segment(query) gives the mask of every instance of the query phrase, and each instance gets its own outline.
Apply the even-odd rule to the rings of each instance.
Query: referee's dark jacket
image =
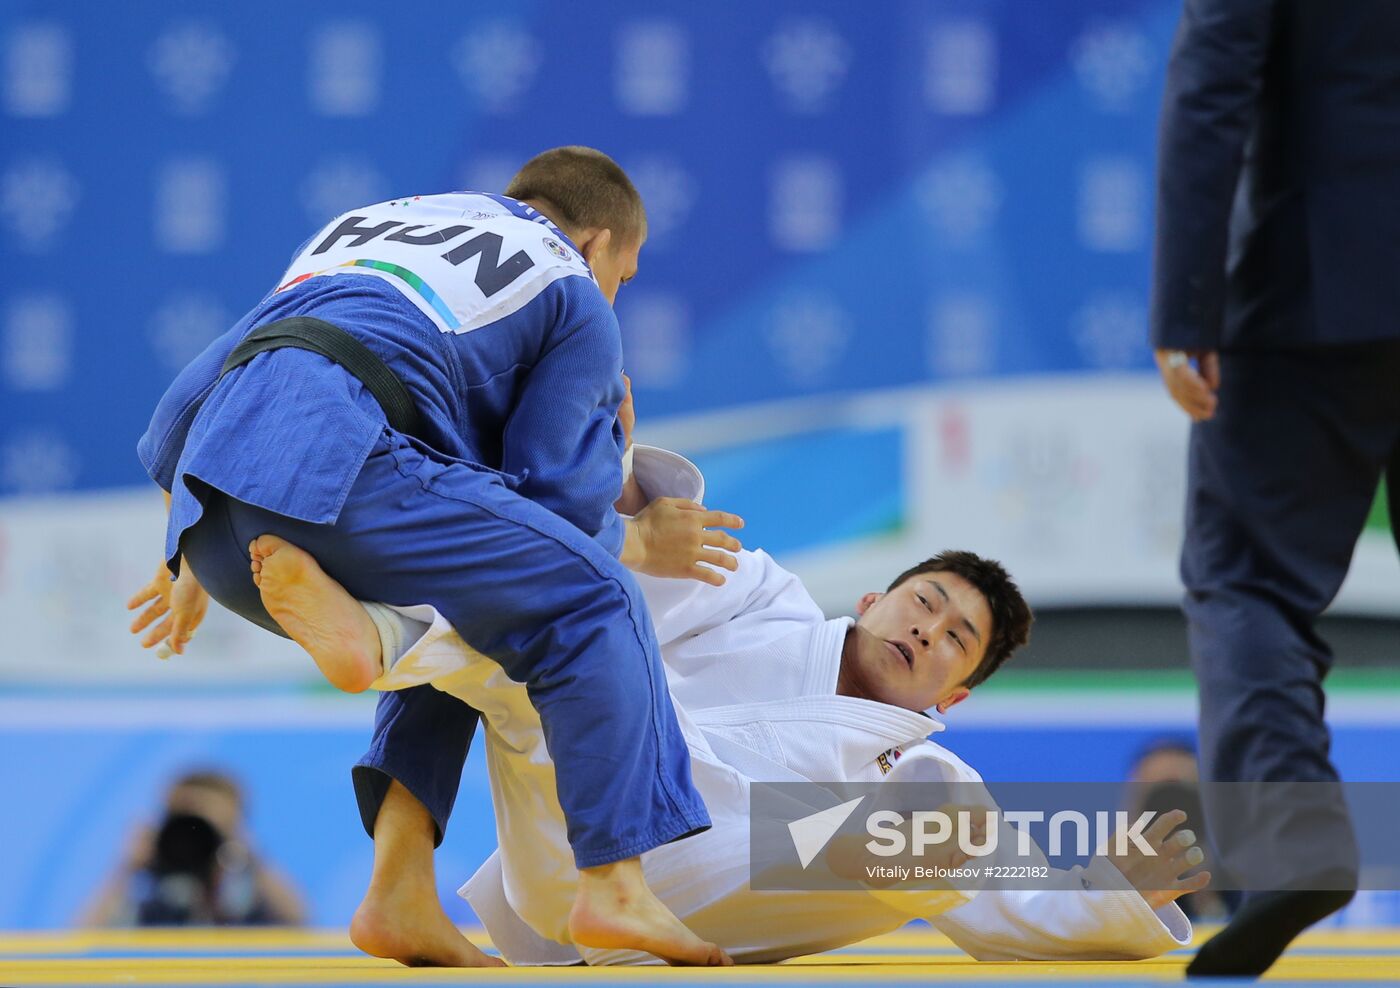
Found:
[[[1153,346],[1186,350],[1347,343],[1400,338],[1400,28],[1400,0],[1187,0],[1169,65],[1160,135],[1157,230],[1152,327]]]
[[[1207,781],[1336,783],[1322,684],[1333,655],[1314,625],[1343,582],[1383,471],[1390,475],[1392,512],[1400,511],[1400,233],[1400,0],[1187,0],[1168,69],[1160,136],[1157,232],[1152,311],[1152,341],[1157,348],[1220,351],[1220,401],[1213,417],[1191,426],[1181,572],[1191,657],[1199,688],[1200,776]],[[1243,888],[1345,889],[1358,868],[1345,803],[1335,791],[1318,804],[1276,784],[1262,791],[1280,804],[1253,808],[1208,787],[1203,798],[1217,865],[1243,879]]]

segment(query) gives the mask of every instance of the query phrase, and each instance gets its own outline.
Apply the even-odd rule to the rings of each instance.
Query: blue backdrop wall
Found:
[[[4,61],[0,185],[0,495],[141,484],[133,449],[155,400],[180,365],[273,286],[296,245],[339,210],[396,196],[462,188],[498,189],[527,156],[558,143],[587,143],[607,150],[637,177],[653,222],[640,277],[619,305],[642,414],[656,418],[762,400],[997,375],[1147,367],[1143,332],[1156,104],[1175,5],[1163,0],[905,0],[874,5],[812,0],[556,3],[154,3],[7,0],[0,8]]]

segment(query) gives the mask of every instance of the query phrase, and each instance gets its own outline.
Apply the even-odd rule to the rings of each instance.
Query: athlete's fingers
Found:
[[[1186,821],[1187,817],[1185,811],[1174,809],[1158,817],[1147,829],[1143,834],[1152,845],[1160,845],[1171,831]]]
[[[161,596],[161,591],[157,581],[152,581],[130,598],[126,606],[128,610],[133,610],[140,606],[145,602]]]
[[[1159,852],[1160,856],[1168,861],[1178,865],[1180,870],[1199,864],[1204,860],[1204,850],[1194,844],[1194,835],[1189,831],[1181,832],[1191,834],[1192,843],[1182,844],[1179,839],[1179,834],[1173,835],[1161,844]],[[1195,859],[1191,865],[1184,863]]]
[[[1163,847],[1162,855],[1171,865],[1179,871],[1184,871],[1202,864],[1205,859],[1205,851],[1196,845],[1182,847],[1173,840],[1168,841]]]
[[[725,511],[706,511],[700,523],[707,528],[721,528],[740,529],[744,527],[744,520],[739,516]]]
[[[1183,829],[1171,835],[1166,843],[1173,845],[1178,849],[1178,853],[1184,853],[1195,847],[1197,840],[1195,833],[1189,829]]]
[[[742,550],[742,543],[736,538],[720,530],[707,530],[702,532],[702,544],[707,547],[723,549],[733,553]]]
[[[686,510],[704,512],[704,517],[699,521],[703,527],[741,528],[745,526],[741,516],[728,512],[707,509],[704,505],[681,499],[672,499],[678,502],[678,506]]]
[[[738,567],[738,560],[732,555],[724,552],[714,551],[707,551],[700,554],[699,560],[731,571],[736,571]]]
[[[149,648],[168,637],[171,631],[173,624],[173,619],[168,617],[145,635],[141,642],[142,647]]]
[[[690,573],[690,577],[710,585],[718,587],[724,584],[725,578],[719,573],[712,569],[697,564],[691,567]]]
[[[169,639],[172,649],[178,654],[182,654],[184,647],[192,637],[194,633],[194,627],[198,622],[188,612],[180,611],[173,615],[173,625]]]
[[[169,609],[167,601],[159,598],[133,620],[130,626],[130,630],[133,634],[138,633],[149,625],[157,618],[166,613]]]
[[[1200,847],[1194,847],[1187,849],[1183,849],[1178,853],[1171,853],[1170,850],[1164,851],[1163,855],[1156,860],[1171,878],[1178,878],[1185,873],[1203,864],[1205,860],[1205,853]]]
[[[1209,885],[1212,876],[1209,871],[1204,871],[1175,883],[1173,888],[1184,893],[1201,891]]]

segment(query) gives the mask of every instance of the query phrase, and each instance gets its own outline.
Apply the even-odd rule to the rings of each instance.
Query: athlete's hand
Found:
[[[1165,386],[1174,401],[1196,422],[1205,421],[1213,418],[1218,406],[1218,392],[1220,385],[1220,365],[1218,352],[1213,350],[1188,351],[1165,349],[1154,350],[1154,357]]]
[[[1150,907],[1155,910],[1186,894],[1204,889],[1209,883],[1211,876],[1206,870],[1184,879],[1184,874],[1202,864],[1205,859],[1204,851],[1196,845],[1196,837],[1191,830],[1172,830],[1186,822],[1187,814],[1180,810],[1173,810],[1160,816],[1141,834],[1156,855],[1148,856],[1131,840],[1126,841],[1126,854],[1117,855],[1117,835],[1111,838],[1105,856],[1139,892]]]
[[[648,499],[634,473],[624,480],[621,494],[614,504],[614,508],[620,515],[636,515],[647,505]],[[618,421],[624,433],[624,451],[631,448],[636,418],[629,377],[624,373],[622,377],[625,389],[625,396],[618,413]]]
[[[162,561],[154,578],[128,601],[127,610],[133,610],[149,605],[131,622],[130,631],[138,635],[159,619],[164,618],[146,633],[141,642],[143,647],[150,648],[163,640],[167,641],[172,652],[182,654],[185,647],[204,618],[208,608],[208,594],[199,583],[188,563],[182,564],[180,577],[172,582],[168,569]]]
[[[625,389],[625,395],[618,412],[618,419],[624,434],[624,451],[632,445],[636,419],[635,407],[631,387],[630,378],[624,373],[622,377]]]
[[[739,540],[713,527],[742,528],[744,523],[740,516],[720,511],[711,511],[684,498],[656,498],[628,522],[621,560],[630,569],[655,577],[690,578],[715,586],[724,585],[724,576],[710,566],[732,571],[737,569],[738,561],[732,554],[742,548]]]

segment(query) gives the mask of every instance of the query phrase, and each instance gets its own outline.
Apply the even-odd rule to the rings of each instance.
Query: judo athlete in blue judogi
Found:
[[[704,527],[740,521],[687,504],[658,502],[628,523],[611,506],[622,488],[620,405],[624,397],[619,330],[610,302],[634,270],[646,223],[639,197],[621,169],[598,151],[562,147],[529,161],[503,196],[467,193],[417,197],[374,205],[339,216],[302,246],[277,289],[183,371],[162,399],[138,451],[150,475],[171,496],[165,558],[170,573],[186,572],[173,590],[163,572],[134,603],[157,599],[148,621],[173,611],[146,639],[166,638],[180,652],[192,629],[191,580],[242,617],[307,644],[317,631],[264,608],[249,568],[261,537],[280,537],[305,547],[354,594],[391,603],[431,603],[474,647],[527,687],[559,770],[558,794],[581,879],[570,933],[581,943],[635,947],[681,963],[723,963],[724,954],[687,931],[646,888],[637,858],[642,852],[707,828],[710,820],[691,783],[688,753],[671,708],[647,607],[624,563],[654,574],[722,580],[698,561],[732,568],[733,537]],[[490,963],[454,930],[414,931],[415,954],[401,957],[399,935],[414,917],[400,878],[372,887],[351,931],[364,950],[414,963]],[[477,720],[424,696],[388,701],[379,719],[409,724],[446,715],[456,718],[446,732],[464,750]],[[310,650],[330,682],[351,692],[368,688],[380,671],[355,654],[318,643]],[[410,793],[440,822],[450,812],[452,792]],[[393,863],[395,834],[376,834],[376,877]],[[436,839],[431,822],[411,839]]]

